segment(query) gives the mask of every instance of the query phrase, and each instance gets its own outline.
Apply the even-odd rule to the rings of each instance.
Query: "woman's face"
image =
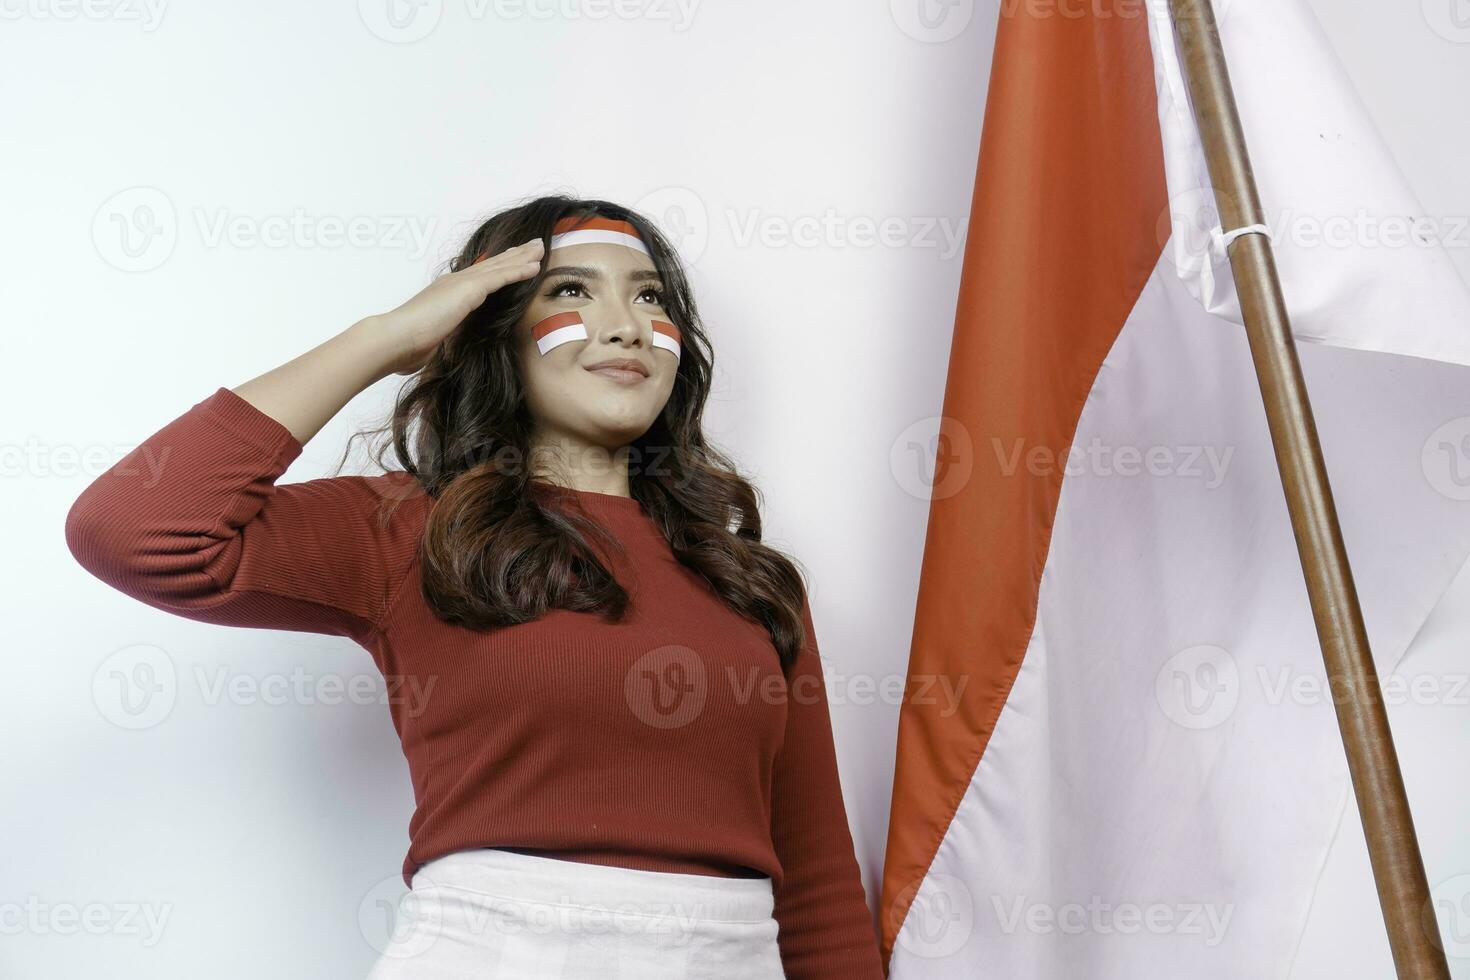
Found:
[[[537,440],[566,450],[589,445],[612,452],[646,433],[661,412],[671,392],[678,367],[677,355],[653,344],[652,320],[669,320],[664,304],[664,285],[650,256],[618,244],[585,242],[553,248],[548,254],[546,275],[518,326],[518,341],[529,409],[538,426]],[[574,312],[582,319],[587,339],[557,343],[542,354],[532,330],[549,317]],[[629,361],[636,370],[631,374],[597,367],[608,361]]]

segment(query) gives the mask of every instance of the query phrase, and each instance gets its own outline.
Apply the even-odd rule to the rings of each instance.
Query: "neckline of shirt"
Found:
[[[555,484],[534,477],[530,482],[538,488],[553,493],[569,494],[586,504],[607,512],[638,514],[642,515],[646,513],[641,502],[633,497],[597,491],[587,490]]]

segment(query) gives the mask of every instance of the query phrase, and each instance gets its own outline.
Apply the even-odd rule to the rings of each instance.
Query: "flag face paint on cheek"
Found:
[[[574,311],[569,311],[547,317],[532,326],[532,335],[536,342],[540,355],[544,356],[556,347],[569,342],[588,339],[588,333],[580,314]]]
[[[556,347],[568,342],[588,339],[588,333],[584,322],[577,311],[569,311],[547,317],[533,325],[532,334],[537,344],[540,354],[544,356]],[[656,349],[663,349],[673,354],[677,359],[681,357],[681,333],[675,325],[667,321],[655,319],[651,321],[652,331],[652,346]]]
[[[677,359],[681,357],[681,348],[682,336],[677,326],[668,321],[653,319],[652,324],[652,346],[657,349],[661,348],[672,353]]]

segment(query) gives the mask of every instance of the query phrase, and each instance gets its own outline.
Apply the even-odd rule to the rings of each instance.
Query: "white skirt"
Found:
[[[778,947],[771,878],[736,878],[627,869],[545,857],[492,848],[458,851],[427,862],[413,876],[411,889],[401,901],[393,934],[366,980],[585,980],[784,980]]]

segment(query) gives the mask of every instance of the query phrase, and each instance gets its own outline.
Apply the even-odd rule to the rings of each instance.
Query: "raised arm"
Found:
[[[151,436],[89,486],[73,505],[66,520],[66,540],[77,561],[103,581],[146,603],[188,617],[224,624],[366,636],[377,628],[417,546],[419,531],[410,511],[391,520],[384,503],[412,492],[407,475],[329,478],[279,486],[275,482],[314,434],[354,396],[387,373],[413,371],[494,289],[537,274],[542,243],[538,240],[439,279],[394,311],[366,319],[297,358],[233,390],[221,388]]]
[[[790,980],[883,980],[877,937],[866,901],[841,791],[825,683],[809,602],[803,602],[807,640],[788,679],[788,710],[785,739],[776,760],[773,778],[772,838],[784,875],[774,898],[784,972]]]
[[[536,276],[544,250],[540,239],[535,239],[457,272],[445,275],[393,311],[366,319],[297,358],[232,390],[288,429],[299,442],[305,443],[356,395],[390,373],[410,374],[421,366],[435,347],[492,293],[510,283]]]
[[[303,448],[287,429],[228,389],[222,387],[144,441],[86,488],[70,509],[65,526],[67,544],[78,562],[100,580],[144,603],[188,618],[228,625],[327,633],[364,639],[376,629],[393,587],[392,574],[405,568],[415,552],[410,520],[404,511],[385,521],[379,517],[380,505],[392,494],[404,495],[406,475],[328,478],[275,487],[275,481]]]

